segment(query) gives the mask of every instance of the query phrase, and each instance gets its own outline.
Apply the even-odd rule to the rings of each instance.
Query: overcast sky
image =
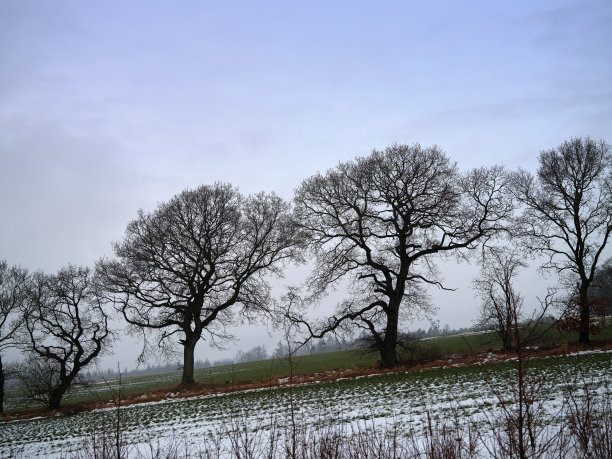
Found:
[[[608,1],[449,1],[411,2],[321,1],[299,2],[118,1],[0,0],[0,256],[10,263],[51,272],[68,263],[91,265],[101,256],[112,255],[111,242],[119,239],[139,208],[149,211],[185,188],[222,180],[239,186],[242,192],[275,191],[288,200],[301,180],[351,158],[396,142],[441,146],[463,169],[497,163],[535,171],[538,151],[556,146],[572,136],[588,136],[612,142],[612,3]],[[442,266],[448,281],[459,289],[454,296],[435,296],[441,324],[468,326],[478,310],[469,286],[470,269]],[[276,342],[258,330],[240,332],[244,338],[235,348]],[[133,357],[122,348],[122,365],[134,366]],[[199,347],[198,358],[221,355]],[[544,284],[539,280],[524,287],[534,292]]]

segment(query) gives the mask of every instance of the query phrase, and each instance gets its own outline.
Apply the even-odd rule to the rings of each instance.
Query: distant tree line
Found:
[[[99,260],[93,268],[68,265],[53,274],[34,272],[0,262],[0,355],[7,347],[19,347],[25,359],[17,368],[18,377],[35,398],[51,409],[58,409],[64,394],[88,371],[92,378],[91,364],[111,348],[117,332],[109,328],[111,313],[118,313],[132,333],[138,334],[143,342],[141,361],[156,351],[170,356],[177,348],[182,349],[182,384],[194,383],[195,349],[199,340],[217,346],[229,339],[231,327],[264,319],[292,325],[301,337],[299,352],[314,352],[332,344],[320,340],[346,331],[367,336],[385,368],[397,364],[397,350],[403,339],[401,320],[434,313],[425,287],[447,289],[436,263],[445,258],[478,258],[483,268],[474,286],[482,302],[480,325],[497,329],[506,349],[513,346],[507,329],[521,314],[522,298],[512,283],[528,258],[544,256],[543,270],[558,275],[558,287],[543,300],[542,315],[557,305],[559,325],[575,331],[581,343],[588,343],[610,308],[610,262],[601,260],[612,230],[612,160],[609,144],[587,138],[574,138],[552,149],[540,152],[537,174],[495,166],[463,171],[438,147],[394,144],[305,179],[297,188],[292,204],[270,192],[244,196],[232,184],[218,183],[185,190],[150,212],[140,211],[127,226],[123,240],[113,243],[114,257]],[[313,269],[301,288],[292,287],[279,301],[271,297],[269,282],[289,264],[309,260]],[[349,292],[330,317],[312,318],[314,307],[342,282],[349,282]],[[236,355],[237,361],[249,361],[268,356],[266,349],[260,346]],[[4,368],[0,357],[0,409],[3,401]],[[272,355],[286,353],[282,341]]]
[[[194,368],[201,369],[241,363],[262,361],[272,359],[285,359],[289,354],[286,343],[281,340],[277,344],[273,352],[268,352],[265,346],[257,345],[246,351],[238,350],[233,358],[225,358],[212,361],[195,359]],[[84,375],[84,380],[112,380],[127,377],[160,374],[182,371],[181,364],[177,362],[169,362],[164,364],[154,365],[148,364],[132,370],[125,369],[121,371],[110,368],[103,370],[89,370]],[[359,337],[349,340],[344,337],[311,340],[307,345],[301,347],[295,352],[295,356],[310,355],[354,349],[359,349],[363,347],[363,340]],[[419,328],[412,332],[403,332],[413,334],[421,338],[458,334],[474,331],[479,327],[466,327],[452,328],[447,324],[441,329],[438,323],[434,323],[426,330]]]

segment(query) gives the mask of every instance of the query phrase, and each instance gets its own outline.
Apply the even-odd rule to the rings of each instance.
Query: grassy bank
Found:
[[[270,384],[288,376],[290,372],[289,359],[271,359],[262,361],[232,364],[195,370],[195,379],[198,385],[194,390],[213,392],[235,388]],[[412,354],[400,355],[408,367],[419,363],[461,355],[468,356],[486,352],[500,351],[501,341],[495,333],[486,332],[455,335],[447,335],[421,340]],[[292,361],[293,375],[314,375],[327,372],[355,369],[367,369],[375,366],[378,359],[378,353],[361,350],[347,350],[294,357]],[[121,383],[123,395],[130,396],[158,391],[162,393],[171,390],[180,383],[181,372],[177,371],[171,373],[124,378]],[[63,405],[68,409],[113,398],[117,388],[117,381],[102,381],[74,389],[65,399]],[[537,334],[538,338],[532,345],[542,347],[568,344],[576,341],[576,334],[558,331],[553,327],[542,326]],[[21,412],[35,408],[22,391],[15,389],[7,391],[5,407],[8,412]],[[612,326],[609,326],[599,334],[592,337],[595,346],[612,341]]]

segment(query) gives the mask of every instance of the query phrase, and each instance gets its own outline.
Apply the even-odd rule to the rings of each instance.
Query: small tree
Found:
[[[129,324],[144,333],[157,332],[157,342],[164,349],[172,348],[172,338],[178,334],[183,350],[183,365],[182,384],[194,383],[194,353],[197,342],[205,337],[213,341],[226,338],[225,328],[239,316],[241,320],[252,318],[269,309],[269,286],[264,276],[272,274],[281,275],[280,267],[283,262],[294,257],[296,250],[296,234],[288,213],[289,205],[276,195],[262,193],[245,198],[230,184],[217,184],[184,191],[149,214],[139,211],[138,217],[128,225],[124,240],[115,244],[116,261],[104,259],[97,267],[109,296]]]
[[[484,250],[481,270],[479,276],[473,282],[473,286],[482,302],[478,321],[478,325],[495,330],[501,340],[504,351],[510,351],[512,347],[515,319],[520,320],[522,301],[520,295],[514,293],[512,285],[520,269],[528,266],[516,250],[505,250],[497,247]]]
[[[5,260],[0,260],[0,413],[3,413],[4,401],[4,385],[6,372],[3,365],[1,352],[10,347],[14,347],[17,343],[17,334],[23,324],[24,317],[22,311],[26,299],[28,275],[27,270],[17,267],[9,267]]]
[[[500,459],[509,457],[523,459],[541,457],[559,457],[554,453],[557,442],[557,435],[551,427],[553,417],[548,417],[545,409],[544,394],[552,388],[546,374],[538,375],[529,371],[529,361],[526,355],[526,345],[524,340],[538,328],[539,319],[532,320],[526,329],[519,324],[519,309],[523,302],[514,292],[511,284],[507,290],[509,299],[511,320],[511,333],[515,341],[516,371],[501,389],[493,389],[499,405],[497,411],[491,418],[487,418],[492,428],[492,439],[483,440],[484,447],[491,457]]]
[[[281,340],[279,340],[275,349],[272,355],[273,358],[282,359],[282,358],[286,358],[288,355],[288,351],[286,343],[285,343]]]
[[[29,399],[48,407],[50,406],[51,397],[56,387],[60,384],[59,377],[59,363],[55,360],[47,359],[34,352],[26,352],[24,356],[24,360],[16,364],[14,370],[16,376],[24,389]],[[78,378],[78,376],[71,383],[71,388]]]
[[[302,318],[294,318],[308,326],[313,336],[320,337],[347,324],[364,329],[373,336],[385,367],[395,366],[400,316],[428,304],[423,300],[422,286],[428,284],[443,287],[434,266],[435,257],[444,254],[459,254],[476,247],[483,240],[503,229],[505,219],[513,209],[511,200],[505,190],[508,178],[502,167],[476,169],[466,173],[460,173],[456,165],[437,147],[424,148],[418,145],[393,145],[384,150],[339,165],[324,174],[318,174],[304,181],[295,193],[297,222],[309,238],[309,243],[316,265],[309,282],[313,299],[318,299],[343,279],[350,280],[352,295],[343,302],[334,316],[311,328]]]
[[[577,329],[580,343],[589,343],[592,318],[589,293],[600,259],[612,231],[612,158],[609,145],[602,141],[597,142],[587,137],[572,139],[563,143],[557,148],[541,152],[539,156],[539,166],[536,177],[525,171],[520,171],[515,177],[515,195],[523,205],[523,212],[518,221],[516,234],[521,235],[528,249],[545,255],[549,258],[542,267],[565,277],[567,284],[572,286],[572,295],[578,311]]]
[[[262,345],[258,345],[245,352],[241,350],[237,351],[235,358],[235,362],[247,362],[262,361],[268,359],[268,354],[266,348]]]
[[[27,349],[39,358],[30,369],[36,374],[44,374],[40,381],[32,381],[32,385],[42,383],[45,393],[41,395],[47,403],[49,409],[58,409],[62,399],[82,370],[94,361],[104,350],[111,340],[112,335],[108,327],[108,318],[99,289],[93,279],[90,268],[69,265],[61,269],[54,275],[47,275],[39,272],[32,276],[25,320],[28,342]]]

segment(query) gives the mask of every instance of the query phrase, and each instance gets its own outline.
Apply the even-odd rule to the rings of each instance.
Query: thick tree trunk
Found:
[[[50,392],[48,406],[49,410],[58,410],[60,407],[61,401],[63,397],[69,388],[71,383],[70,381],[62,381],[59,385]]]
[[[380,351],[382,366],[385,368],[389,368],[395,366],[397,362],[395,344],[389,342],[385,339],[382,347]]]
[[[588,299],[588,290],[584,286],[584,282],[583,285],[580,289],[580,312],[579,335],[579,343],[583,343],[586,344],[590,343],[589,331],[590,329],[590,307]]]
[[[193,339],[193,334],[185,338],[184,345],[183,372],[181,382],[183,384],[190,384],[194,383],[194,352],[197,339]]]
[[[59,394],[54,391],[50,394],[48,406],[49,411],[50,410],[58,410],[60,407],[61,401],[63,394]]]
[[[397,307],[390,306],[387,316],[387,324],[384,339],[380,350],[382,366],[388,368],[395,366],[397,363],[396,349],[398,333],[398,322],[399,312]]]

